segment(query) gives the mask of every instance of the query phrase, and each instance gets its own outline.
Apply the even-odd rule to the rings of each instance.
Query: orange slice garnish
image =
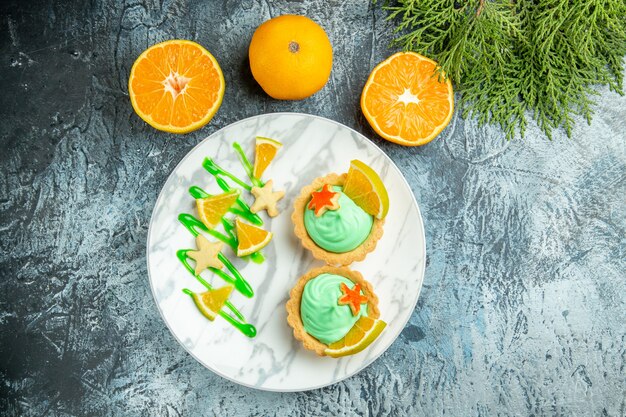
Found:
[[[173,133],[186,133],[197,129],[208,123],[220,107],[225,89],[224,77],[217,61],[205,48],[195,42],[184,40],[171,40],[151,46],[138,57],[131,70],[128,89],[132,105],[136,113],[147,123],[157,129]]]
[[[387,191],[382,181],[377,173],[371,168],[363,162],[358,160],[352,160],[343,189],[344,194],[351,198],[356,204],[369,214],[381,219],[387,215],[389,208],[389,199]]]
[[[221,221],[222,217],[226,214],[230,207],[234,205],[237,199],[240,194],[239,190],[232,190],[222,194],[196,200],[199,217],[203,224],[210,229],[214,229]]]
[[[202,293],[193,293],[191,296],[196,306],[203,315],[210,320],[213,321],[228,299],[234,287],[230,285],[228,285],[217,289],[213,289]]]
[[[236,221],[236,229],[238,241],[237,256],[242,257],[257,252],[266,246],[271,241],[273,234],[263,229],[243,222],[238,219]]]
[[[375,340],[376,340],[386,325],[384,321],[362,316],[355,324],[343,339],[329,345],[324,353],[329,356],[334,357],[340,357],[358,353],[363,350]]]
[[[254,177],[260,179],[262,175],[272,161],[275,157],[278,151],[282,147],[281,143],[272,139],[260,137],[256,137],[256,143],[255,158],[253,172]]]
[[[452,85],[449,78],[445,81],[441,81],[435,72],[438,68],[438,63],[414,52],[400,52],[383,61],[372,71],[363,90],[361,101],[361,108],[366,118],[374,130],[385,139],[402,145],[411,146],[423,145],[431,141],[448,125],[454,111],[454,99]]]

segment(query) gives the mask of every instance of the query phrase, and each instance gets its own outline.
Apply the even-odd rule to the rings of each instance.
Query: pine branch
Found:
[[[626,2],[622,0],[471,0],[456,3],[448,0],[400,0],[394,4],[382,6],[389,12],[388,18],[397,22],[395,44],[438,60],[443,72],[452,78],[461,95],[460,106],[464,116],[476,116],[480,123],[499,124],[510,140],[518,131],[523,136],[527,124],[526,117],[528,111],[550,139],[554,129],[563,128],[570,137],[577,114],[591,121],[597,85],[606,85],[613,91],[623,94],[623,58],[626,53]]]

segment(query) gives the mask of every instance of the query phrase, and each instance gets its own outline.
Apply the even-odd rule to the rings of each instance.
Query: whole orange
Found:
[[[332,46],[324,30],[316,23],[305,16],[291,15],[284,15],[272,19],[265,22],[257,28],[252,38],[249,49],[250,66],[253,76],[267,94],[276,99],[289,100],[297,100],[306,98],[320,90],[328,81],[332,67]]]

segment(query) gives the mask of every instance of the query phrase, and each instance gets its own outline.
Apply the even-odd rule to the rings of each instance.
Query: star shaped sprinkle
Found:
[[[361,304],[368,302],[368,297],[361,294],[360,284],[356,283],[351,290],[345,283],[340,283],[340,288],[343,294],[338,300],[338,305],[349,305],[353,316],[355,316],[360,313]]]
[[[198,275],[205,269],[212,267],[218,269],[223,269],[223,264],[218,257],[223,244],[222,242],[211,242],[202,235],[198,235],[196,238],[196,243],[198,250],[191,250],[187,252],[187,255],[196,262],[195,270],[195,274]]]
[[[340,197],[340,193],[332,191],[331,184],[325,184],[320,191],[315,191],[311,193],[311,199],[308,205],[308,209],[314,210],[316,217],[320,217],[322,215],[328,210],[336,210],[340,207],[338,201]]]
[[[263,187],[252,187],[251,192],[255,198],[255,203],[250,207],[251,213],[257,213],[265,209],[270,217],[276,217],[279,213],[277,206],[277,202],[284,197],[285,193],[284,191],[272,191],[273,184],[273,180],[269,180]]]

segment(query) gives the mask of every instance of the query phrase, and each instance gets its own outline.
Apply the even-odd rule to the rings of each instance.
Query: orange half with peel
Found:
[[[364,115],[374,130],[382,137],[392,142],[407,146],[419,146],[430,142],[448,125],[454,110],[454,96],[451,82],[449,78],[442,80],[445,74],[436,72],[440,67],[435,61],[413,52],[401,52],[393,55],[375,67],[365,85],[361,99],[361,107]]]
[[[217,61],[207,50],[197,43],[186,40],[171,40],[151,46],[138,57],[131,70],[128,87],[130,99],[135,112],[147,123],[156,129],[172,133],[186,133],[200,128],[210,121],[221,105],[225,89],[225,83],[222,71]]]

